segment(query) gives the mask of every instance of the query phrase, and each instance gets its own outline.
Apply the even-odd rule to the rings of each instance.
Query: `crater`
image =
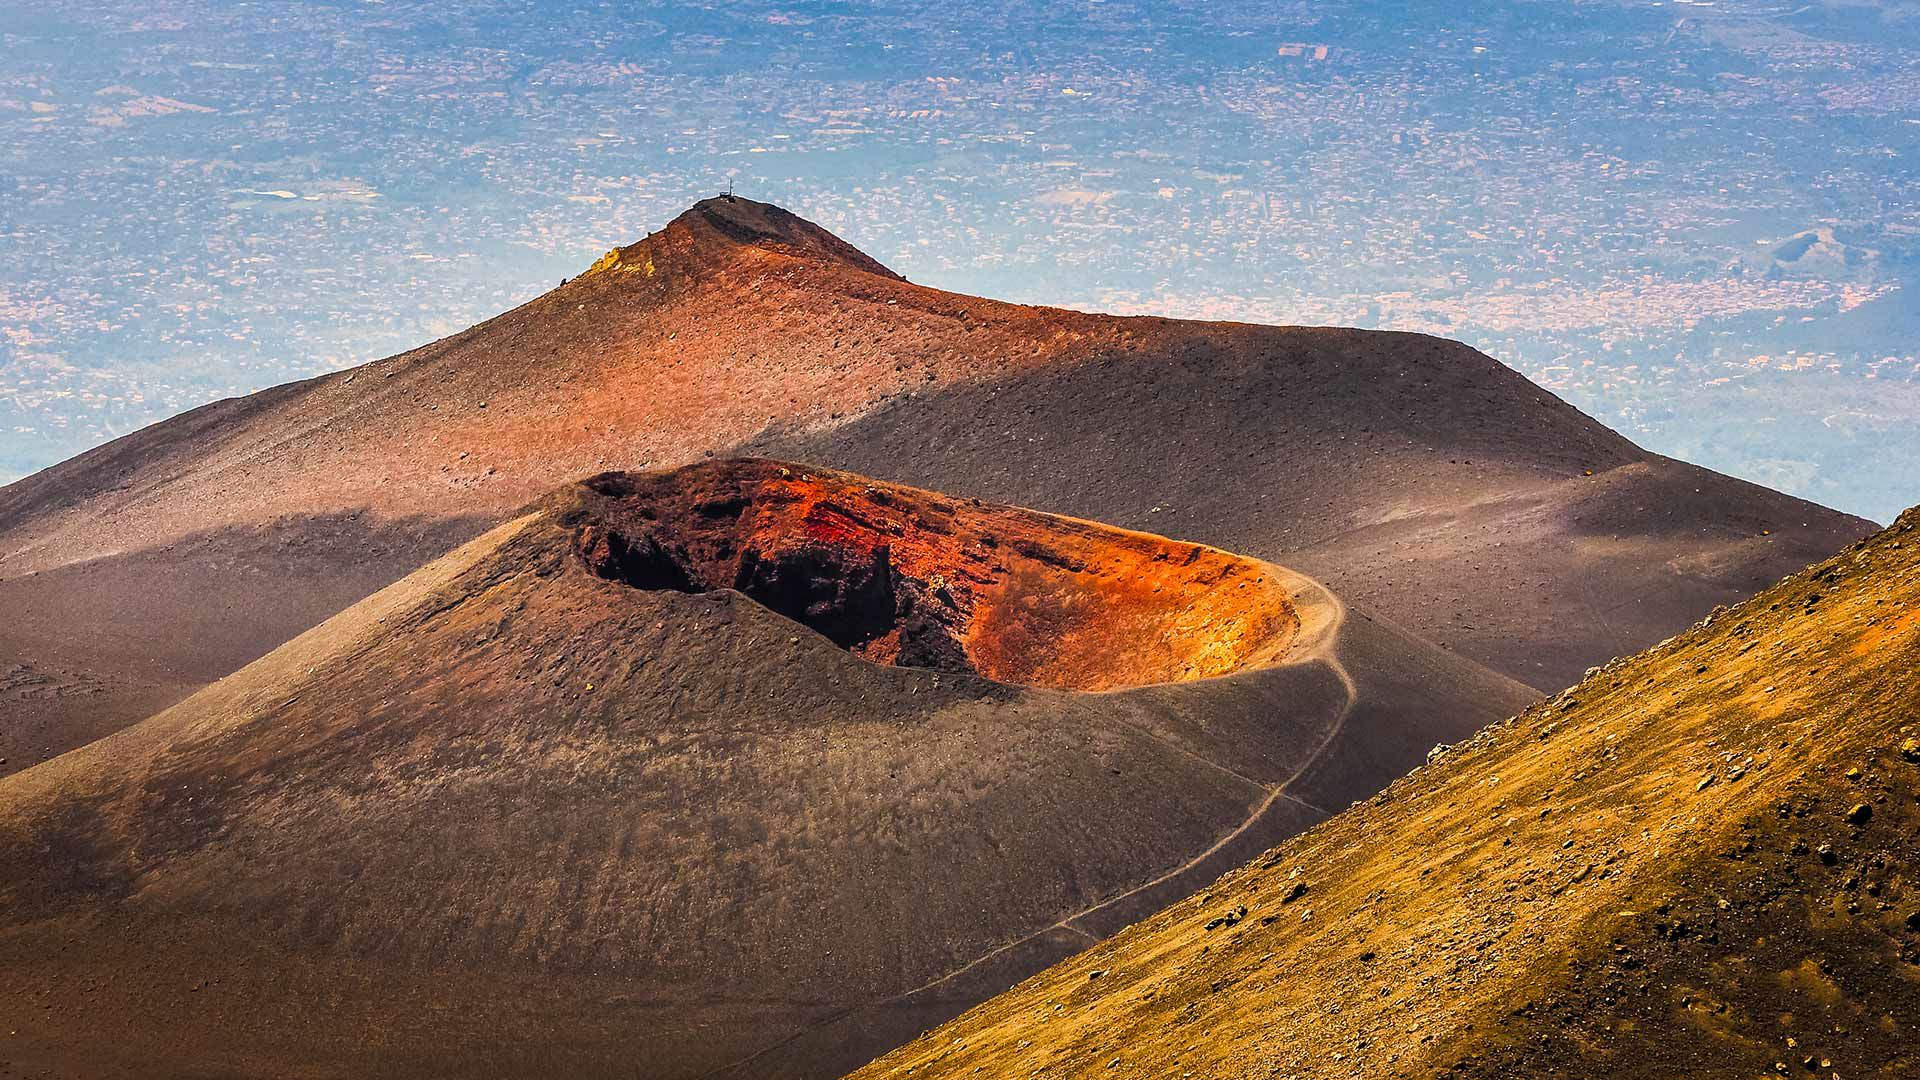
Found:
[[[974,674],[1007,683],[1076,690],[1098,690],[1214,677],[1280,660],[1300,633],[1301,619],[1274,566],[1217,549],[1020,508],[962,499],[815,467],[739,458],[656,473],[608,473],[582,482],[581,512],[572,519],[574,553],[591,573],[637,589],[694,592],[733,589],[872,662]]]

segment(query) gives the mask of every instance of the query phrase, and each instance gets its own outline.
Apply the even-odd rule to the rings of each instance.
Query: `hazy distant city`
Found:
[[[1920,4],[1909,0],[1399,4],[1142,2],[570,4],[401,0],[290,5],[206,0],[0,0],[0,481],[10,480],[192,405],[392,354],[523,302],[727,184],[816,220],[917,282],[1008,299],[1131,313],[1406,329],[1457,337],[1487,351],[1644,445],[1885,522],[1920,492]]]

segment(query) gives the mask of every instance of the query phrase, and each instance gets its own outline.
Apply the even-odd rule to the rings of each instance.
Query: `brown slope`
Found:
[[[1406,770],[1434,740],[1456,738],[1528,698],[1525,689],[1371,622],[1289,570],[1190,544],[773,462],[740,461],[643,476],[612,474],[570,488],[146,722],[0,782],[0,1000],[11,1034],[0,1059],[65,1076],[832,1076],[1162,904]],[[968,669],[1013,670],[1038,683],[1111,686],[1098,693],[987,681]],[[1047,661],[1013,668],[989,647],[1024,639]]]
[[[1920,1068],[1920,678],[1920,509],[1883,533],[1638,657],[1612,664],[1565,693],[1485,732],[1371,800],[1298,837],[1190,898],[858,1072],[859,1078],[992,1076],[1419,1077],[1901,1077]],[[1245,908],[1233,925],[1209,925]]]
[[[20,614],[0,626],[5,771],[125,724],[309,626],[558,484],[608,468],[666,467],[746,444],[917,483],[1145,528],[1169,529],[1319,572],[1374,610],[1477,661],[1541,687],[1560,686],[1587,664],[1644,644],[1861,534],[1867,523],[1642,452],[1489,358],[1458,344],[1412,335],[1116,318],[963,297],[906,283],[831,235],[771,206],[711,199],[554,292],[460,334],[386,361],[198,410],[144,430],[0,490],[0,607]],[[66,599],[85,589],[108,597],[72,612]]]

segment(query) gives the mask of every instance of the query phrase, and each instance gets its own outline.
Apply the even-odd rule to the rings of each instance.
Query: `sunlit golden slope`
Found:
[[[1581,684],[1447,753],[1375,798],[1292,840],[1205,890],[868,1066],[857,1077],[1580,1077],[1920,1076],[1920,509],[1886,531],[1643,654],[1594,672]]]

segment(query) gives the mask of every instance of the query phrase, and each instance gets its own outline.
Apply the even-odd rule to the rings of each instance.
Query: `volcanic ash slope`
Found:
[[[1216,549],[784,463],[728,460],[667,473],[603,475],[570,487],[148,721],[0,782],[0,994],[13,1064],[67,1074],[165,1076],[836,1075],[1168,902],[1410,768],[1433,742],[1456,739],[1527,701],[1526,689],[1366,618],[1297,573]]]

